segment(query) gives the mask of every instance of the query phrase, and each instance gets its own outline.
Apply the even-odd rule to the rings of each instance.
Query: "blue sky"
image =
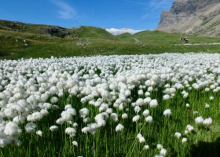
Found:
[[[0,0],[0,19],[7,20],[19,21],[27,23],[42,24],[56,25],[64,27],[73,27],[85,25],[86,26],[94,26],[104,28],[129,28],[138,30],[155,29],[160,19],[160,15],[163,10],[170,10],[173,0]]]

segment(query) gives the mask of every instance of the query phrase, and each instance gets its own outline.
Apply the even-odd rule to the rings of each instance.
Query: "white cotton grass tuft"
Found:
[[[149,104],[151,102],[151,98],[150,97],[146,97],[144,100],[145,105],[146,104]]]
[[[145,119],[146,122],[151,123],[153,120],[152,116],[147,116]]]
[[[186,143],[187,142],[187,138],[183,137],[185,138],[182,138],[182,143]]]
[[[41,130],[37,130],[39,131],[36,131],[36,134],[42,137],[43,132]]]
[[[72,120],[72,116],[69,112],[65,111],[62,111],[61,116],[62,120],[65,121],[71,121]]]
[[[169,100],[170,98],[171,97],[167,94],[163,96],[163,100]]]
[[[150,112],[148,109],[145,109],[142,114],[146,117],[147,116],[151,113]]]
[[[68,113],[73,116],[77,115],[76,114],[76,110],[73,108],[69,108],[65,111]]]
[[[195,119],[195,123],[198,124],[202,124],[204,120],[201,116],[196,118]]]
[[[145,150],[149,150],[150,149],[149,145],[144,145],[143,149]]]
[[[186,133],[191,132],[195,129],[194,128],[192,125],[188,124],[186,128],[188,132]]]
[[[182,137],[181,136],[181,133],[177,132],[176,132],[174,136],[178,138]]]
[[[122,119],[127,119],[128,118],[128,114],[127,113],[123,113],[122,115]]]
[[[78,127],[78,125],[75,121],[75,123],[73,123],[73,127]]]
[[[140,98],[138,98],[135,104],[138,106],[140,106],[144,105],[144,99]]]
[[[157,144],[157,149],[161,150],[163,147],[161,144]]]
[[[145,142],[145,138],[143,136],[139,138],[139,143],[144,143]]]
[[[124,127],[122,124],[118,124],[116,127],[116,132],[121,131],[125,128]]]
[[[139,141],[139,143],[144,143],[145,142],[145,138],[139,133],[138,132],[137,137]]]
[[[40,113],[42,112],[35,112],[31,115],[34,122],[35,121],[40,121],[43,117],[44,116]]]
[[[72,142],[73,146],[79,147],[78,146],[78,145],[77,141],[74,141]]]
[[[166,156],[165,155],[167,154],[167,150],[163,148],[160,150],[160,155]]]
[[[206,103],[205,106],[206,110],[207,109],[210,107],[209,104]]]
[[[138,95],[140,96],[144,94],[143,90],[138,90]]]
[[[141,110],[142,109],[138,106],[134,106],[136,107],[134,109],[135,113],[139,113]]]
[[[56,120],[56,123],[61,125],[62,124],[66,121],[62,118],[60,118]],[[68,119],[68,121],[69,121],[69,120]]]
[[[75,128],[68,127],[65,129],[65,133],[69,135],[71,136],[69,137],[71,137],[75,136],[76,132]]]
[[[132,121],[135,122],[139,121],[140,117],[140,115],[137,115],[133,117]]]
[[[86,108],[82,108],[79,112],[81,117],[85,118],[89,113],[89,110]]]
[[[22,131],[21,130],[16,122],[8,122],[5,126],[4,131],[5,135],[11,136],[14,137],[18,137]]]
[[[208,126],[212,124],[212,118],[208,117],[210,118],[206,118],[203,122],[203,125],[206,126]]]
[[[153,157],[165,157],[162,155],[156,155]]]
[[[214,100],[214,98],[215,97],[211,96],[209,97],[210,101]]]
[[[112,113],[110,116],[113,121],[116,122],[118,121],[118,115],[116,113]]]
[[[189,108],[190,106],[190,104],[188,103],[186,103],[186,107]]]
[[[166,109],[163,113],[164,116],[170,116],[171,114],[171,110],[170,109]]]
[[[25,127],[26,132],[29,133],[34,133],[35,132],[36,124],[35,124],[32,122],[28,123],[27,123]]]
[[[156,108],[158,105],[158,103],[156,99],[154,99],[150,101],[150,107],[152,108]]]

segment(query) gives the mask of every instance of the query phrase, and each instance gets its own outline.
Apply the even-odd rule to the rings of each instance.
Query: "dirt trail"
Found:
[[[134,38],[135,42],[136,43],[141,42],[136,38]]]

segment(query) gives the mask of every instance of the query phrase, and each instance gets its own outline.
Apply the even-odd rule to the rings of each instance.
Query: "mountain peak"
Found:
[[[167,32],[177,32],[194,34],[208,36],[217,36],[220,32],[220,0],[174,0],[174,1],[170,10],[168,11],[163,11],[161,15],[161,19],[156,29],[159,30]],[[218,33],[215,32],[217,31]]]

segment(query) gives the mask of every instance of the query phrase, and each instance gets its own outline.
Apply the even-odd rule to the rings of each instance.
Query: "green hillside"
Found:
[[[215,52],[219,52],[219,45],[207,45],[203,43],[220,43],[220,39],[214,38],[192,36],[188,36],[189,43],[193,44],[198,43],[201,45],[185,45],[179,41],[180,36],[187,36],[183,34],[173,34],[156,31],[145,31],[132,35],[126,33],[118,36],[114,36],[105,30],[100,28],[94,27],[83,26],[72,28],[64,28],[57,26],[27,24],[19,22],[0,20],[0,59],[9,59],[45,57],[55,56],[57,57],[80,56],[101,55],[124,54],[150,54],[169,52],[205,52],[210,53]],[[135,42],[135,38],[139,41],[140,42]]]
[[[23,33],[29,33],[43,35],[47,35],[64,38],[65,37],[77,37],[94,38],[113,39],[115,39],[115,37],[103,29],[95,27],[91,27],[81,26],[73,28],[65,28],[57,26],[41,25],[33,24],[29,24],[18,22],[10,21],[0,20],[0,29],[2,30],[18,32]]]
[[[137,33],[133,35],[127,34],[129,33],[123,34],[118,36],[119,39],[126,41],[130,41],[130,42],[134,41],[134,37],[135,38],[139,39],[140,42],[147,43],[165,44],[181,44],[180,40],[180,37],[186,37],[189,39],[189,43],[193,44],[198,43],[202,44],[203,43],[209,43],[220,42],[220,39],[218,38],[202,37],[189,35],[176,33],[168,33],[156,30],[157,31],[145,31]]]

